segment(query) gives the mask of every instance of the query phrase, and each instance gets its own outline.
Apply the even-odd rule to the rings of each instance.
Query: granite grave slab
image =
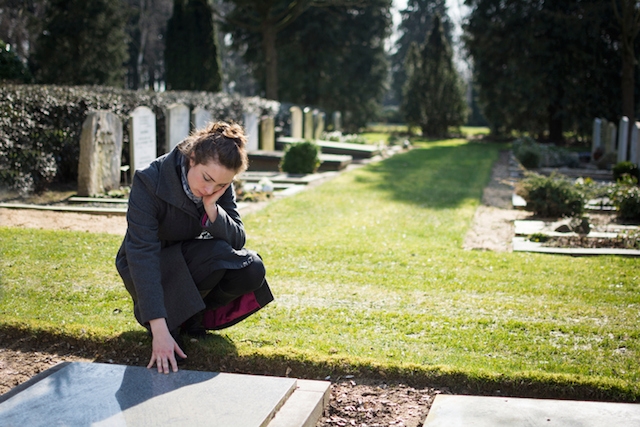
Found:
[[[68,364],[7,398],[0,401],[0,425],[5,426],[138,426],[195,426],[200,425],[250,427],[267,426],[297,387],[297,379],[287,378],[181,370],[177,373],[161,374],[155,370],[142,367],[79,362]]]
[[[480,427],[574,427],[631,426],[640,426],[640,404],[540,399],[503,397],[438,395],[435,399],[423,427],[465,427],[469,426]]]

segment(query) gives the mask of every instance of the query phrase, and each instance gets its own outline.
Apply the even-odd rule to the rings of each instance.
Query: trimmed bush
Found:
[[[577,167],[579,164],[579,158],[577,154],[550,144],[542,144],[538,143],[533,139],[529,137],[523,137],[514,141],[512,148],[514,155],[523,166],[528,169],[532,169],[540,167]]]
[[[614,180],[617,182],[621,181],[623,176],[626,174],[636,179],[636,180],[640,180],[640,172],[637,165],[629,161],[624,161],[626,162],[621,162],[616,164],[612,169]]]
[[[190,108],[200,107],[210,110],[215,119],[242,123],[244,112],[253,112],[260,116],[265,115],[274,116],[280,103],[255,97],[245,98],[220,93],[200,92],[157,92],[122,90],[109,87],[95,86],[74,87],[34,85],[0,85],[0,183],[28,192],[42,190],[55,179],[61,182],[72,182],[76,180],[79,155],[79,144],[82,125],[89,110],[110,110],[119,116],[123,122],[123,143],[122,164],[129,164],[129,114],[137,107],[143,105],[152,109],[156,116],[157,155],[164,154],[165,134],[165,119],[164,110],[168,105],[178,102],[186,104]],[[51,178],[51,166],[50,157],[55,161],[55,172]]]
[[[581,191],[569,180],[565,177],[554,173],[549,177],[534,173],[528,173],[525,178],[518,185],[516,189],[517,194],[524,198],[527,203],[526,209],[533,212],[537,215],[543,217],[571,217],[580,216],[584,210],[585,200]]]
[[[319,154],[320,152],[318,145],[310,141],[305,141],[303,142],[295,143],[288,146],[286,150],[283,158],[280,164],[280,169],[284,172],[294,174],[308,174],[316,172],[320,164]]]
[[[609,196],[617,210],[619,218],[636,222],[640,222],[640,189],[637,178],[627,175],[623,175],[620,180],[615,185]]]

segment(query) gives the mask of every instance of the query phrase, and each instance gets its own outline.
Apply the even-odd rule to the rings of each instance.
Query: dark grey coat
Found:
[[[243,248],[246,238],[244,227],[237,209],[233,185],[218,199],[218,216],[215,221],[205,228],[205,220],[193,202],[186,196],[181,183],[180,165],[184,157],[176,148],[169,153],[157,159],[148,168],[135,172],[130,195],[127,215],[128,229],[116,258],[116,267],[134,301],[134,312],[138,321],[143,325],[156,318],[166,318],[169,329],[173,330],[194,314],[204,309],[205,305],[191,275],[181,249],[181,241],[197,238],[206,229],[214,239],[221,240],[216,246],[216,264],[211,266],[212,270],[242,268],[253,262],[249,252]],[[252,313],[273,299],[266,280],[257,299],[258,303],[251,301]],[[251,313],[236,313],[240,320]]]

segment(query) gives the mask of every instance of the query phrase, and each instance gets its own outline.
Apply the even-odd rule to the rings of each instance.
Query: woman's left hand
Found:
[[[206,212],[210,222],[214,222],[217,217],[218,213],[217,206],[217,202],[220,198],[224,194],[231,184],[230,182],[224,186],[210,195],[203,196],[202,201]]]

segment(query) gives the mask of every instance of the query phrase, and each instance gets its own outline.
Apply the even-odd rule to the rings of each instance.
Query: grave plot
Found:
[[[165,374],[144,367],[74,362],[54,367],[2,396],[0,400],[0,423],[4,426],[45,426],[58,425],[81,426],[186,426],[288,427],[316,425],[329,398],[329,382],[276,377],[181,370],[177,373]]]

